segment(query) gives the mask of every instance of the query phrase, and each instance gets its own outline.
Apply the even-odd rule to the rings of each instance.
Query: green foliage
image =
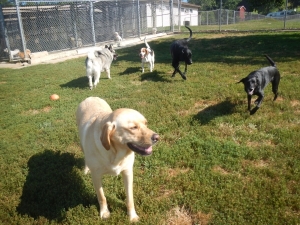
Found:
[[[0,5],[2,5],[2,7],[8,6],[12,6],[13,5],[12,1],[6,0],[0,0]]]
[[[104,187],[112,217],[107,221],[99,220],[99,208],[90,176],[82,174],[84,163],[78,137],[74,114],[79,103],[88,96],[97,96],[103,98],[115,109],[122,107],[134,108],[144,114],[151,128],[160,134],[161,140],[154,148],[153,154],[148,157],[136,156],[134,168],[134,193],[136,208],[143,224],[298,224],[300,208],[300,151],[300,133],[299,44],[300,33],[296,31],[283,32],[202,33],[195,32],[189,46],[193,53],[193,64],[189,66],[186,82],[178,75],[172,78],[171,58],[169,54],[169,46],[173,40],[186,37],[187,33],[154,40],[149,43],[156,53],[155,71],[151,73],[146,69],[141,75],[140,60],[137,53],[143,44],[117,50],[119,57],[111,66],[111,80],[103,73],[98,87],[90,92],[85,72],[83,57],[55,64],[43,64],[15,70],[9,69],[0,69],[0,88],[1,92],[0,131],[0,224],[129,224],[126,212],[124,188],[121,177],[105,176]],[[277,64],[282,76],[278,98],[274,103],[270,84],[265,90],[265,98],[261,108],[251,117],[246,109],[246,95],[241,84],[235,84],[250,72],[269,64],[262,54],[268,54]],[[60,96],[59,101],[50,101],[49,96],[54,93]],[[184,223],[179,218],[184,218],[189,223]]]
[[[272,1],[266,0],[249,0],[249,2],[251,5],[253,10],[257,10],[259,14],[266,14],[270,12],[277,11],[276,9],[284,8],[285,0],[276,0]]]

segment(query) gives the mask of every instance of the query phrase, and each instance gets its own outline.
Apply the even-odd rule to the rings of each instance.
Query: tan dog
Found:
[[[18,55],[20,58],[25,59],[25,53],[23,52],[19,52]],[[26,51],[27,57],[31,58],[31,51],[28,49],[26,49]]]
[[[150,155],[152,152],[152,147],[159,139],[159,135],[147,127],[147,122],[143,115],[136,110],[123,108],[113,111],[105,100],[95,97],[89,97],[79,104],[76,114],[76,118],[79,131],[80,142],[85,156],[86,174],[90,169],[94,186],[100,206],[100,217],[105,219],[109,217],[110,213],[107,206],[106,198],[103,191],[102,182],[102,178],[104,174],[117,175],[121,173],[123,178],[127,199],[126,199],[128,215],[131,222],[137,222],[139,218],[135,210],[133,196],[133,168],[135,152],[144,155]]]
[[[144,39],[144,42],[146,46],[146,49],[145,47],[141,48],[140,54],[139,55],[141,59],[142,74],[143,72],[144,74],[144,64],[147,62],[150,70],[150,72],[152,72],[154,68],[155,56],[154,52],[150,47],[146,40],[146,36]]]

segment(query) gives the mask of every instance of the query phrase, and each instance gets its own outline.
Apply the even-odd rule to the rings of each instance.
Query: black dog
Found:
[[[238,83],[242,82],[244,85],[245,90],[247,94],[248,100],[248,111],[249,109],[251,115],[253,114],[258,110],[262,103],[264,96],[264,89],[268,84],[270,81],[272,84],[272,90],[275,96],[274,97],[273,101],[277,100],[278,92],[278,88],[280,80],[280,74],[278,70],[274,61],[267,55],[264,56],[268,59],[269,63],[270,61],[271,66],[267,67],[264,67],[256,71],[251,72],[248,76],[240,80]],[[250,109],[251,99],[252,95],[257,95],[258,97],[256,101],[255,100],[256,107],[250,111]]]
[[[172,65],[174,68],[175,69],[172,75],[173,78],[178,71],[184,80],[186,80],[186,76],[185,75],[187,71],[187,65],[191,65],[192,63],[192,53],[190,49],[188,49],[187,43],[191,40],[192,36],[192,30],[188,27],[186,25],[186,27],[190,32],[190,37],[186,39],[174,41],[171,45],[170,51],[171,50],[172,61]],[[184,73],[181,72],[179,68],[179,63],[180,61],[184,61],[185,63],[185,69]]]

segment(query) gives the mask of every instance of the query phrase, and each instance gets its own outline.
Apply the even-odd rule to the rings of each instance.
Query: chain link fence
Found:
[[[0,7],[0,59],[5,60],[13,61],[14,48],[24,52],[29,49],[31,53],[44,51],[51,52],[80,48],[81,47],[114,42],[115,31],[124,39],[138,37],[142,35],[159,33],[172,31],[171,16],[170,1],[155,1],[111,0],[105,1],[77,0],[71,1],[67,0],[63,1],[32,1],[34,0],[20,1],[17,0],[15,6],[9,7]]]

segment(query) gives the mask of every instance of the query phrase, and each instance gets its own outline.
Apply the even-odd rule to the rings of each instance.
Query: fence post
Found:
[[[288,0],[286,0],[285,10],[284,21],[284,29],[286,29],[286,22],[287,12],[287,8]]]
[[[156,20],[157,16],[157,7],[156,2],[153,2],[153,4],[151,4],[152,18],[153,18],[152,21],[153,19],[152,27],[156,29],[157,25],[157,18]]]
[[[173,5],[173,0],[171,0],[169,1],[170,5],[170,24],[171,32],[174,32],[174,19],[173,16],[174,18],[173,11],[173,7],[174,3]]]
[[[221,18],[222,4],[222,0],[220,2],[219,16],[219,30],[221,33]]]
[[[12,60],[10,52],[11,51],[8,37],[7,33],[7,29],[6,29],[4,17],[1,3],[0,6],[0,43],[2,38],[3,39],[4,39],[6,44],[7,50],[8,48],[9,57],[9,61],[13,61]]]
[[[198,23],[201,27],[201,25],[202,20],[201,22],[202,17],[201,19],[202,14],[200,13],[198,17]]]
[[[233,24],[235,24],[235,9],[233,12]]]
[[[208,11],[206,11],[206,15],[207,19],[206,17],[207,25],[208,27]]]
[[[138,27],[138,37],[141,38],[141,34],[140,19],[141,18],[140,11],[140,4],[139,0],[137,0],[137,13]]]
[[[26,46],[26,42],[24,32],[22,20],[21,14],[19,6],[19,0],[16,0],[16,9],[17,13],[18,21],[20,32],[22,44],[22,46],[25,58],[23,59],[28,60],[28,55],[26,51],[27,47]]]
[[[227,11],[227,24],[225,25],[228,25],[229,19],[229,10],[225,10]]]
[[[94,15],[93,17],[94,13],[94,8],[93,10],[94,5],[92,1],[90,1],[90,16],[91,24],[92,34],[93,44],[95,47],[96,43],[95,34],[94,19]]]
[[[178,29],[180,33],[181,30],[181,0],[178,0],[178,27],[179,25]]]

